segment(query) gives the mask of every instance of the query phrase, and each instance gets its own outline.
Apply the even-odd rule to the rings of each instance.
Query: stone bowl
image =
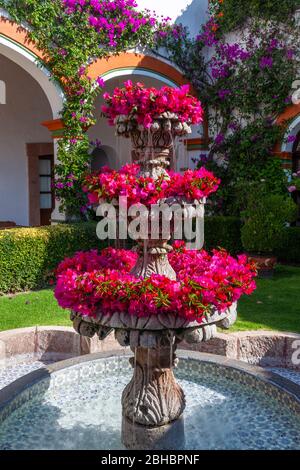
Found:
[[[74,312],[70,315],[75,329],[80,335],[91,337],[97,334],[100,340],[104,339],[115,330],[115,337],[121,346],[153,348],[170,341],[175,344],[183,340],[190,344],[198,343],[212,339],[217,334],[217,327],[224,329],[229,329],[235,322],[237,318],[237,303],[235,303],[224,312],[219,312],[215,309],[208,318],[204,318],[201,323],[195,321],[191,322],[175,314],[162,314],[155,316],[141,318],[130,315],[126,312],[109,315],[99,311],[95,317],[83,317]]]

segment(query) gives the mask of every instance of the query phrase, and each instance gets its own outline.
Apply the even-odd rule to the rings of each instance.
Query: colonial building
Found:
[[[4,10],[0,14],[0,226],[11,222],[21,226],[33,226],[49,224],[51,220],[61,220],[64,216],[59,213],[52,189],[51,180],[54,165],[57,159],[57,140],[61,134],[62,128],[60,117],[64,98],[63,91],[50,80],[48,68],[39,66],[40,53],[34,44],[26,42],[26,31],[10,21]],[[175,87],[188,82],[179,69],[167,60],[145,53],[129,51],[107,61],[97,61],[90,67],[89,75],[93,77],[102,76],[106,83],[106,88],[108,92],[129,78],[135,81],[141,81],[150,86],[160,87],[164,85]],[[104,164],[117,168],[131,159],[130,143],[116,137],[114,131],[100,115],[101,103],[101,95],[96,101],[97,124],[88,131],[91,140],[100,139],[103,145],[95,153],[93,163],[95,169]],[[160,0],[139,0],[140,8],[154,9],[159,13],[188,26],[193,34],[197,34],[207,17],[207,0],[181,0],[160,2]],[[189,139],[179,142],[176,149],[177,170],[193,165],[193,160],[208,144],[205,126],[195,129]],[[300,130],[300,105],[295,105],[286,110],[287,116],[294,118],[287,132],[297,136]],[[285,162],[290,162],[294,151],[299,154],[298,145],[278,144],[277,151]]]

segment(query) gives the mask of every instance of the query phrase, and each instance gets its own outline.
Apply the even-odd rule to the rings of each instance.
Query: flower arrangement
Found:
[[[103,172],[87,175],[84,182],[83,191],[87,193],[90,204],[98,204],[103,200],[110,202],[122,196],[127,198],[129,205],[141,203],[147,206],[158,203],[158,201],[167,198],[180,196],[188,202],[193,202],[207,197],[218,189],[220,182],[212,173],[203,167],[197,170],[187,170],[184,174],[168,173],[155,180],[155,178],[139,176],[140,165],[133,164],[129,164],[117,171],[105,167]]]
[[[190,321],[196,321],[200,323],[216,309],[221,312],[226,310],[244,294],[250,295],[256,287],[254,279],[256,275],[256,269],[254,264],[248,261],[244,254],[235,259],[223,250],[215,250],[210,254],[203,250],[199,251],[187,251],[183,242],[176,242],[174,252],[169,255],[169,259],[177,275],[177,280],[173,281],[161,275],[154,275],[145,279],[133,277],[130,272],[136,261],[138,255],[134,252],[109,248],[99,254],[95,251],[84,253],[77,253],[74,258],[68,259],[60,264],[57,271],[57,285],[54,293],[61,308],[70,309],[84,316],[94,317],[99,310],[108,314],[112,314],[116,312],[125,312],[140,317],[162,314],[176,314]]]
[[[167,126],[177,135],[184,135],[190,132],[189,124],[200,124],[203,120],[203,110],[200,102],[194,97],[189,94],[190,88],[188,84],[176,89],[169,87],[163,87],[159,90],[154,88],[146,88],[144,84],[138,83],[134,85],[131,81],[126,81],[123,88],[115,88],[113,94],[105,93],[104,96],[106,103],[102,108],[103,113],[107,116],[110,126],[117,126],[117,133],[129,137],[130,133],[137,128],[141,130],[148,129],[155,131],[159,130],[165,123],[160,120],[167,121]]]

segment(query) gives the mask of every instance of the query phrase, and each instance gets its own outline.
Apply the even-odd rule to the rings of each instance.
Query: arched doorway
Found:
[[[48,131],[41,126],[41,122],[58,118],[63,105],[63,94],[60,88],[50,80],[50,72],[40,64],[41,52],[36,49],[33,43],[28,43],[26,39],[26,30],[0,16],[0,80],[4,85],[0,98],[0,221],[10,221],[22,226],[35,226],[51,223],[51,214],[54,208],[54,197],[51,182],[53,167],[56,157],[56,148]]]

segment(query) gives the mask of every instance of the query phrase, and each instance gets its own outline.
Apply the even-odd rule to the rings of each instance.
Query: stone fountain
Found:
[[[189,322],[176,314],[160,315],[156,317],[142,318],[133,317],[126,312],[107,315],[99,311],[95,318],[85,317],[73,313],[71,317],[75,329],[79,334],[90,338],[97,334],[101,341],[114,331],[115,337],[121,346],[130,347],[135,356],[130,359],[133,370],[133,378],[122,393],[122,440],[127,449],[184,449],[184,420],[185,398],[183,390],[176,382],[173,371],[177,361],[176,356],[177,345],[183,340],[191,344],[209,340],[214,337],[217,327],[228,328],[236,321],[236,303],[227,311],[222,313],[215,311],[202,324]],[[140,165],[140,175],[157,179],[163,174],[168,178],[167,169],[170,164],[170,155],[174,140],[178,136],[182,136],[190,132],[189,125],[180,123],[176,115],[167,113],[154,120],[150,130],[132,128],[125,116],[120,116],[116,123],[117,133],[126,137],[131,137],[136,163]],[[168,254],[172,248],[160,233],[158,240],[137,240],[138,245],[137,250],[139,255],[136,265],[131,272],[136,276],[145,278],[154,273],[164,275],[171,279],[176,279],[176,275],[168,260]],[[186,206],[186,202],[177,198],[176,202]],[[204,201],[198,201],[204,214]],[[164,201],[169,205],[175,201]]]

